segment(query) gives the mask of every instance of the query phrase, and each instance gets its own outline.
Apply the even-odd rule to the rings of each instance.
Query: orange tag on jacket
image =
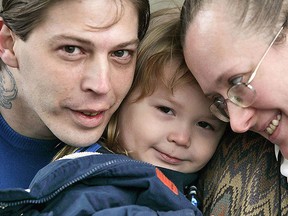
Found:
[[[163,184],[167,186],[173,193],[177,195],[179,194],[178,191],[178,190],[174,183],[170,180],[157,168],[156,167],[156,172],[157,176]]]

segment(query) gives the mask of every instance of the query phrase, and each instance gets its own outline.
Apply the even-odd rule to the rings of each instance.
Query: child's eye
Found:
[[[172,109],[168,107],[164,106],[159,106],[158,109],[162,112],[166,114],[173,115],[174,114]]]
[[[207,129],[214,130],[214,129],[211,124],[208,123],[204,121],[201,121],[197,123],[197,125],[205,129]]]

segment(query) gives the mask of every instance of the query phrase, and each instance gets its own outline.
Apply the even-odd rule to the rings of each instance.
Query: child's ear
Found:
[[[0,17],[0,57],[5,64],[11,67],[17,68],[18,66],[18,62],[13,49],[14,44],[15,40],[14,41],[15,38],[13,32],[5,25],[2,17]]]

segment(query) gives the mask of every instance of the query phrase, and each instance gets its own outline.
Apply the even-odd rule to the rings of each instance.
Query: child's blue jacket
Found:
[[[26,215],[29,216],[39,215],[44,216],[82,216],[88,215],[99,216],[157,216],[202,216],[201,212],[189,202],[186,198],[168,178],[156,167],[145,162],[137,161],[123,155],[91,153],[84,152],[70,155],[69,156],[51,163],[39,171],[35,177],[27,190],[21,189],[0,190],[0,216]]]

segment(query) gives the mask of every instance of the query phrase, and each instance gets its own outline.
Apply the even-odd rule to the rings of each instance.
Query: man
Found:
[[[25,0],[3,0],[0,22],[0,55],[1,59],[0,88],[0,164],[0,188],[27,187],[32,178],[38,170],[48,163],[64,144],[81,147],[91,145],[99,139],[111,116],[118,107],[129,89],[133,79],[136,59],[137,46],[146,31],[149,17],[149,2],[141,0],[111,0],[107,1],[97,0],[74,1],[30,0],[28,4]]]

